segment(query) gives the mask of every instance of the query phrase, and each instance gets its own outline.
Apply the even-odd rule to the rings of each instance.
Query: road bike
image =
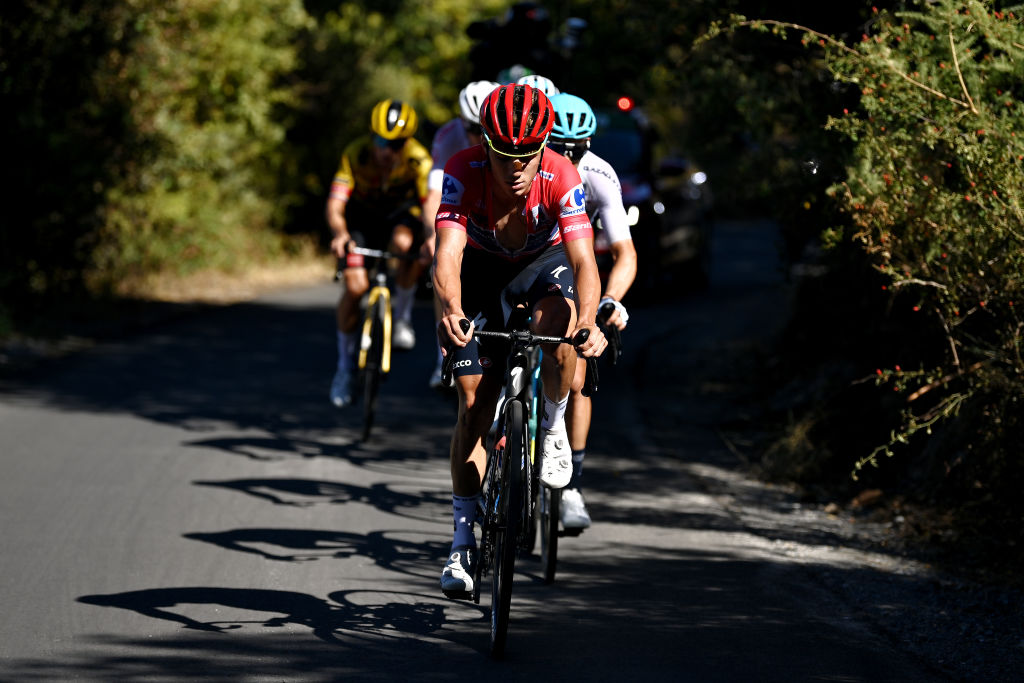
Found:
[[[520,552],[528,553],[533,543],[530,530],[534,528],[534,488],[540,488],[535,459],[535,448],[531,450],[531,431],[529,427],[531,372],[530,351],[541,344],[569,344],[579,347],[588,337],[587,331],[581,331],[575,338],[537,335],[524,326],[505,332],[476,330],[473,335],[479,339],[500,339],[508,342],[509,350],[506,366],[504,397],[498,413],[497,428],[488,454],[480,507],[477,518],[481,525],[481,542],[474,573],[473,601],[479,603],[481,578],[489,573],[491,577],[491,657],[503,657],[508,626],[515,561]],[[597,385],[596,359],[588,358],[586,393],[594,393]],[[447,353],[443,371],[444,380],[450,378],[453,353]],[[461,322],[464,332],[470,329],[469,320]]]
[[[363,311],[356,366],[358,371],[356,396],[361,398],[363,405],[363,418],[362,441],[368,441],[374,424],[380,384],[388,375],[391,369],[392,331],[392,296],[388,281],[388,262],[397,259],[411,260],[417,258],[417,254],[400,254],[382,250],[359,247],[350,247],[349,252],[374,261],[374,266],[371,272],[371,286],[364,298]]]

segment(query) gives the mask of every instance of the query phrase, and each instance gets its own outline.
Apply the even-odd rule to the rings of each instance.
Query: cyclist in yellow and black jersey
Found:
[[[345,287],[337,308],[338,366],[330,389],[330,400],[339,408],[351,402],[352,359],[356,341],[360,299],[370,286],[362,256],[348,253],[348,244],[403,253],[420,249],[424,236],[422,204],[427,195],[427,180],[432,164],[430,153],[413,137],[418,125],[416,112],[410,104],[397,100],[383,100],[371,112],[370,133],[353,141],[345,148],[332,183],[326,206],[326,219],[333,235],[330,247],[333,254],[345,262],[344,275]],[[403,261],[399,265],[395,283],[393,345],[400,349],[411,349],[416,342],[410,321],[417,281],[429,261]]]

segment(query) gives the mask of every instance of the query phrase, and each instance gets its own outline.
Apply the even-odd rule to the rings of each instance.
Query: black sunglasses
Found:
[[[375,145],[382,148],[386,147],[394,151],[400,151],[405,145],[407,139],[401,138],[390,140],[377,135],[374,138]]]
[[[548,147],[555,153],[568,157],[573,163],[577,163],[588,150],[590,146],[589,140],[572,141],[562,140],[549,140]]]

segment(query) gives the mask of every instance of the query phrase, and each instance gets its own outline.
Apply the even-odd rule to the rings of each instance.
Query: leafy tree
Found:
[[[1021,9],[973,0],[931,0],[893,11],[877,10],[860,37],[845,40],[791,22],[737,19],[712,28],[711,35],[743,27],[784,38],[794,35],[824,58],[835,80],[857,96],[828,119],[826,129],[849,147],[844,169],[827,193],[837,210],[835,224],[823,234],[834,276],[816,284],[815,310],[804,309],[795,324],[823,332],[822,307],[835,306],[851,332],[845,344],[820,349],[839,335],[817,337],[820,356],[851,353],[845,374],[867,357],[887,358],[872,375],[878,389],[839,392],[845,402],[826,401],[835,412],[814,408],[832,427],[843,420],[883,443],[870,452],[850,453],[850,445],[864,444],[863,435],[844,444],[828,429],[817,430],[819,460],[834,452],[856,459],[858,477],[882,455],[904,454],[903,486],[916,485],[920,494],[942,495],[945,504],[984,513],[992,531],[1013,535],[1022,511],[1018,493],[1024,479],[1018,451],[1024,431],[1020,415],[1022,384],[1020,296],[1024,257],[1021,205],[1024,115],[1019,101],[1024,41]],[[886,425],[887,438],[878,436],[877,424]]]

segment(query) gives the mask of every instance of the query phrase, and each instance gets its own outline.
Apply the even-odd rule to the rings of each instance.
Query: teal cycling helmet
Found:
[[[552,138],[567,140],[581,140],[592,136],[596,130],[596,118],[592,109],[582,98],[566,93],[554,94],[550,99],[555,111],[555,119],[551,134]]]

